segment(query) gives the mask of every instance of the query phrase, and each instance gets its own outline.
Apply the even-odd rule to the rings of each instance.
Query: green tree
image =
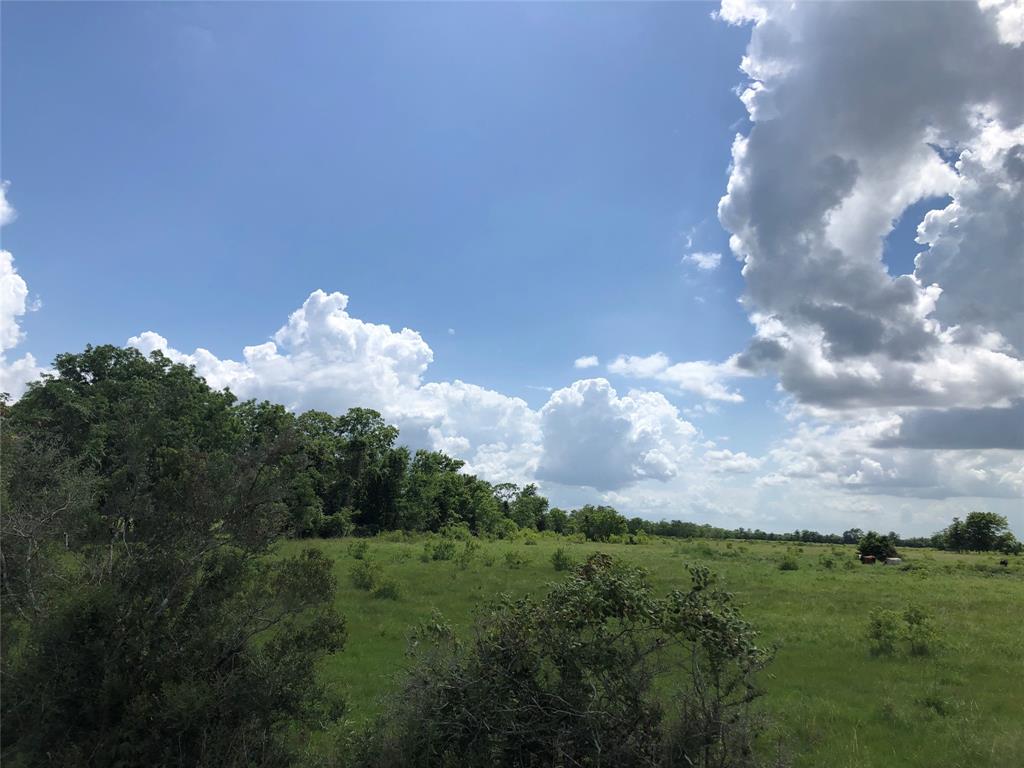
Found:
[[[894,540],[889,536],[881,534],[874,531],[868,531],[860,540],[858,544],[858,551],[861,556],[873,556],[881,560],[890,557],[894,557],[898,556]]]
[[[600,506],[587,505],[572,512],[572,526],[575,531],[583,534],[590,541],[608,541],[611,536],[624,534],[628,531],[626,519],[613,508],[608,506]]]
[[[537,492],[537,486],[533,484],[528,484],[521,489],[511,504],[509,511],[509,517],[521,528],[528,528],[537,529],[543,519],[548,507],[548,500]]]
[[[331,562],[315,550],[287,559],[267,560],[268,549],[309,501],[309,489],[299,480],[305,459],[290,416],[276,405],[248,403],[236,405],[230,393],[213,391],[194,372],[163,357],[110,347],[89,347],[80,355],[59,355],[54,370],[5,412],[0,497],[3,536],[3,710],[0,722],[0,756],[10,765],[288,765],[300,736],[340,715],[340,703],[318,684],[315,671],[321,657],[342,647],[345,625],[332,609],[334,585]]]

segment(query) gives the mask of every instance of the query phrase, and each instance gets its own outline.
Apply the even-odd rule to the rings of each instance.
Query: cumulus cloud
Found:
[[[607,379],[597,378],[579,381],[555,392],[540,411],[543,445],[537,469],[537,478],[567,485],[587,486],[602,490],[617,489],[641,479],[666,480],[675,476],[691,449],[690,442],[697,430],[680,417],[678,411],[662,394],[633,390],[620,397]]]
[[[733,363],[740,370],[777,376],[799,426],[766,457],[771,469],[758,482],[764,488],[793,488],[792,482],[831,486],[853,495],[874,494],[940,499],[975,497],[1011,498],[1022,493],[1020,397],[1024,389],[1024,215],[1024,56],[1021,3],[998,2],[934,4],[837,3],[772,4],[729,0],[717,16],[731,24],[754,24],[742,68],[749,80],[741,95],[753,128],[734,139],[728,188],[719,205],[719,221],[731,233],[730,248],[743,264],[744,296],[755,336]],[[911,274],[895,274],[882,259],[885,238],[910,205],[934,197],[947,198],[945,207],[927,213],[918,227],[917,242],[923,246]]]
[[[588,356],[582,356],[576,359],[573,364],[575,369],[583,369],[595,367],[599,366],[599,358],[593,354]]]
[[[0,249],[0,391],[8,394],[15,399],[20,397],[29,382],[37,379],[44,369],[38,365],[33,355],[27,353],[13,360],[7,360],[7,353],[20,344],[25,336],[20,324],[20,318],[35,307],[28,302],[28,286],[15,267],[13,253]],[[8,224],[15,219],[16,213],[7,199],[8,182],[1,182],[0,187],[0,226]]]
[[[736,403],[744,401],[741,394],[728,388],[726,381],[733,378],[749,375],[748,371],[736,365],[735,358],[721,364],[702,361],[696,361],[673,363],[664,353],[658,352],[648,356],[622,355],[615,359],[608,367],[609,372],[631,378],[656,380],[680,391],[695,394],[706,399]]]
[[[721,260],[721,254],[716,252],[693,252],[683,256],[683,262],[690,264],[703,271],[713,271],[719,267]]]
[[[744,452],[733,452],[726,449],[721,450],[710,450],[705,452],[702,458],[705,464],[712,472],[721,473],[747,473],[759,470],[762,463],[761,459],[750,456]]]
[[[418,332],[405,328],[397,331],[385,324],[369,323],[348,313],[349,296],[339,292],[314,291],[267,342],[243,348],[241,360],[222,359],[202,347],[189,354],[176,350],[159,334],[149,331],[130,338],[127,343],[145,352],[159,350],[176,361],[191,365],[214,387],[228,387],[242,398],[267,398],[299,411],[313,408],[339,413],[356,406],[372,407],[401,428],[405,439],[417,446],[446,450],[468,461],[470,469],[500,480],[529,477],[539,449],[538,416],[525,401],[461,381],[425,383],[423,376],[433,359],[433,351]]]

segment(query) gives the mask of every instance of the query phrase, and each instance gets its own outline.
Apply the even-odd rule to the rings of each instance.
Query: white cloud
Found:
[[[16,211],[7,199],[7,193],[10,183],[7,181],[0,181],[0,227],[4,226],[12,222],[16,217]]]
[[[744,452],[733,452],[727,449],[706,451],[702,457],[705,464],[712,472],[721,473],[748,473],[756,471],[761,468],[762,460],[748,455]]]
[[[691,264],[701,271],[712,271],[718,268],[722,258],[720,253],[714,252],[693,252],[683,256],[683,262]]]
[[[20,324],[20,318],[28,312],[38,308],[39,302],[28,302],[28,286],[15,267],[13,255],[8,251],[0,249],[0,391],[9,394],[15,400],[21,396],[29,382],[38,378],[44,369],[38,365],[34,356],[28,353],[11,361],[7,361],[7,353],[21,343],[25,336]],[[16,219],[16,213],[7,199],[8,182],[0,182],[0,227]]]
[[[1020,497],[1023,460],[1011,428],[991,428],[1015,423],[1024,386],[1024,257],[1024,98],[1020,3],[888,4],[873,3],[763,4],[728,2],[718,16],[731,23],[755,22],[742,68],[751,80],[742,96],[754,128],[735,139],[728,187],[719,207],[720,222],[731,232],[730,247],[743,264],[746,305],[756,336],[734,365],[747,371],[775,374],[790,397],[795,431],[771,451],[758,487],[797,501],[802,493],[831,495],[838,507],[849,508],[844,499],[883,496],[938,500]],[[945,208],[926,214],[918,229],[919,253],[913,274],[892,274],[883,260],[883,241],[910,204],[935,196],[950,198]]]
[[[1005,311],[1020,269],[1020,186],[1014,160],[1024,106],[1019,72],[1024,68],[1024,50],[1001,44],[993,21],[975,5],[851,4],[765,5],[742,66],[753,81],[744,98],[754,125],[749,135],[736,138],[727,193],[719,207],[720,220],[733,234],[730,245],[744,264],[745,300],[757,329],[756,342],[739,361],[754,370],[779,372],[784,387],[802,401],[837,408],[881,405],[963,405],[973,383],[980,399],[1004,401],[1024,383],[1024,363],[992,334],[1017,320]],[[952,232],[937,213],[930,216],[920,236],[937,254],[922,257],[916,274],[891,276],[881,259],[883,239],[909,204],[935,195],[951,195],[954,201],[944,218],[974,224],[974,232]],[[968,151],[955,170],[945,163],[936,146]],[[973,238],[971,250],[947,265],[943,254],[966,249],[958,240]],[[987,317],[975,298],[988,292],[996,299]],[[962,269],[971,272],[970,280],[958,279]]]
[[[583,356],[576,359],[573,364],[575,369],[584,369],[599,366],[599,357],[592,355],[588,356]]]
[[[736,366],[734,358],[720,364],[703,361],[672,363],[668,357],[660,352],[647,356],[621,355],[608,366],[609,372],[631,378],[650,379],[661,382],[680,391],[696,394],[706,399],[737,403],[743,401],[742,395],[728,388],[725,382],[734,378],[748,376],[749,372]]]
[[[676,408],[661,394],[634,390],[620,397],[606,379],[598,378],[579,381],[554,393],[540,412],[544,443],[536,474],[539,479],[567,485],[588,486],[602,490],[617,489],[641,479],[666,480],[675,476],[691,449],[691,440],[696,433],[695,428],[680,417]]]

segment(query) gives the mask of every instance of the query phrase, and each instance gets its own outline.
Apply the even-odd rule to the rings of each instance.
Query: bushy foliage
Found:
[[[787,552],[780,560],[778,564],[779,570],[786,571],[795,571],[799,569],[799,562],[794,552]]]
[[[357,540],[350,543],[347,548],[349,556],[357,560],[363,560],[367,558],[370,543],[365,540]]]
[[[353,585],[358,589],[365,591],[371,591],[376,587],[381,577],[381,567],[374,561],[370,559],[361,559],[354,565],[350,571],[350,577]]]
[[[573,512],[571,518],[572,526],[575,531],[583,534],[587,540],[603,542],[609,541],[611,537],[625,534],[627,530],[627,524],[626,519],[611,507],[587,505]]]
[[[898,553],[895,546],[895,542],[891,536],[880,534],[874,531],[868,531],[860,540],[858,544],[858,553],[863,556],[873,556],[880,560],[891,557],[897,557]]]
[[[870,612],[867,633],[872,655],[892,655],[904,649],[909,655],[919,656],[932,654],[937,644],[938,634],[930,615],[918,606],[910,605],[902,613],[891,609],[876,608]]]
[[[515,549],[505,551],[504,560],[506,567],[513,569],[520,569],[526,566],[530,562],[528,558]]]
[[[58,355],[53,373],[34,385],[16,405],[5,409],[0,484],[3,534],[3,706],[0,730],[5,765],[290,765],[305,734],[341,716],[341,704],[319,685],[315,672],[320,657],[342,648],[345,624],[331,607],[336,586],[330,561],[316,549],[275,561],[265,557],[275,538],[317,519],[320,509],[290,413],[269,403],[236,403],[230,393],[213,391],[189,369],[155,353],[148,358],[136,351],[97,346],[79,355]]]
[[[559,547],[552,553],[551,560],[553,566],[556,571],[565,571],[575,567],[576,562],[564,547]]]
[[[643,571],[598,553],[540,600],[501,598],[480,616],[473,639],[464,642],[437,616],[414,633],[410,643],[413,667],[358,751],[354,764],[369,766],[551,766],[562,765],[667,766],[749,766],[755,763],[752,746],[759,729],[748,708],[759,693],[753,677],[769,660],[749,625],[741,619],[729,594],[716,589],[706,569],[691,569],[692,587],[656,599]],[[681,661],[684,681],[666,710],[653,691],[667,654]]]
[[[933,543],[940,548],[958,551],[994,551],[1006,554],[1021,554],[1022,545],[1009,530],[1007,517],[991,512],[971,511],[963,521],[955,517],[951,525],[933,537]]]
[[[377,599],[398,600],[401,596],[401,589],[398,583],[395,579],[388,577],[382,577],[376,583],[371,592],[372,596]]]

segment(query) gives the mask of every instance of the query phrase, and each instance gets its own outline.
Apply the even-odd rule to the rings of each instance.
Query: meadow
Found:
[[[544,533],[515,541],[475,541],[479,545],[469,559],[426,560],[423,552],[439,539],[396,534],[387,537],[283,542],[282,553],[313,545],[331,557],[339,584],[337,606],[347,619],[348,639],[344,651],[328,658],[320,670],[325,682],[346,693],[352,722],[364,721],[379,711],[381,700],[403,669],[408,631],[437,611],[462,632],[469,633],[475,609],[497,594],[537,594],[567,574],[554,569],[551,557],[560,546],[576,561],[601,550],[646,567],[658,593],[689,586],[686,564],[707,565],[734,594],[766,645],[776,648],[776,658],[761,681],[766,693],[760,704],[774,722],[764,741],[766,749],[781,747],[794,766],[868,766],[1020,767],[1024,750],[1024,558],[1012,557],[1005,567],[997,554],[961,554],[925,549],[903,550],[903,566],[860,565],[851,546],[745,541],[651,539],[640,545],[583,542]],[[928,654],[912,655],[901,646],[891,655],[874,654],[867,635],[870,611],[879,607],[902,611],[912,604],[933,618],[937,636]],[[354,586],[350,571],[369,560],[397,589],[397,596],[381,597]],[[797,568],[783,571],[779,565],[788,558]]]

